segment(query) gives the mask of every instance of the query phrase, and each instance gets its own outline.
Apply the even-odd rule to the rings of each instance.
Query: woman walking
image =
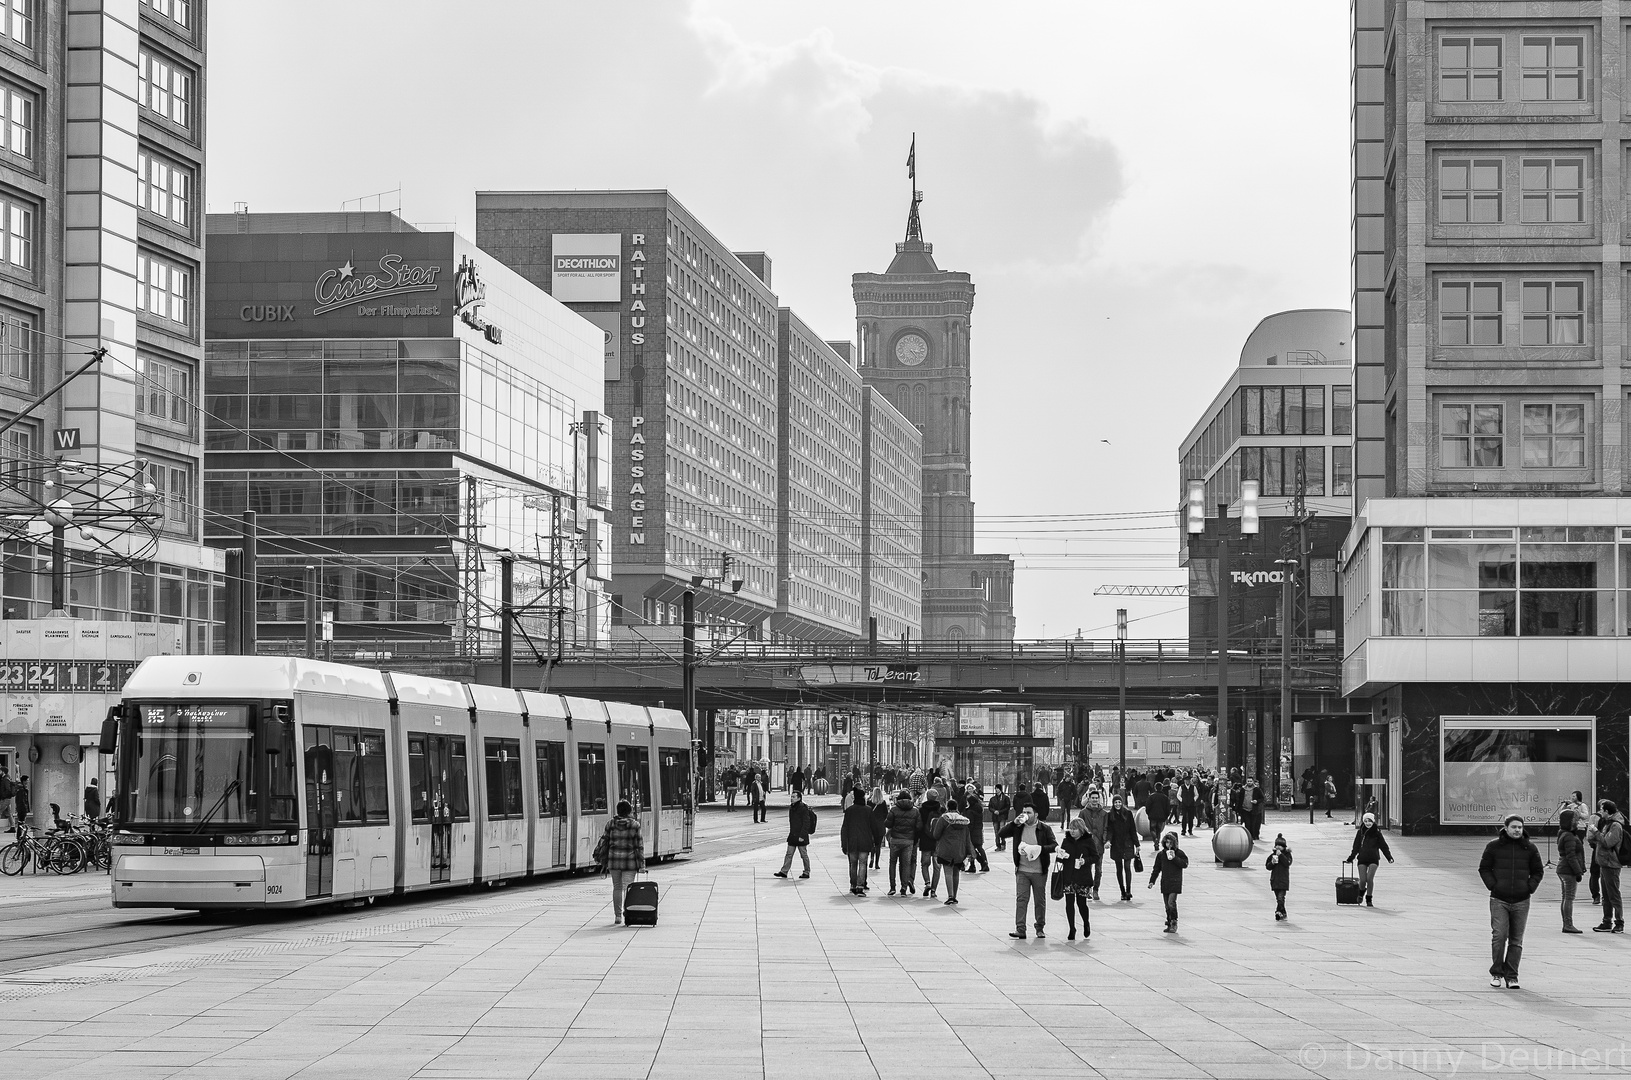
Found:
[[[875,786],[872,790],[869,803],[869,809],[875,820],[877,840],[872,853],[870,863],[870,869],[881,869],[881,858],[887,834],[887,823],[890,807],[882,786]]]
[[[1133,861],[1139,854],[1139,836],[1135,818],[1127,809],[1123,797],[1118,794],[1112,799],[1112,806],[1107,816],[1107,830],[1110,846],[1110,854],[1115,868],[1122,901],[1132,901]]]
[[[1385,857],[1390,864],[1394,861],[1384,834],[1377,825],[1375,813],[1366,812],[1363,817],[1360,827],[1354,839],[1349,861],[1357,861],[1361,886],[1364,892],[1366,906],[1373,906],[1374,879],[1381,858]]]
[[[1056,872],[1062,876],[1063,899],[1069,931],[1067,941],[1076,939],[1076,911],[1080,913],[1084,940],[1091,936],[1088,900],[1094,889],[1094,868],[1099,862],[1101,855],[1098,843],[1081,818],[1076,816],[1070,820],[1063,840],[1059,848],[1060,858]]]
[[[970,819],[958,810],[947,810],[934,820],[932,830],[935,842],[935,858],[944,875],[948,896],[944,903],[949,906],[958,904],[957,894],[961,871],[973,852],[969,840]]]
[[[1169,832],[1162,835],[1160,850],[1156,853],[1148,887],[1153,888],[1157,880],[1160,880],[1166,915],[1165,933],[1176,933],[1178,918],[1177,898],[1182,892],[1183,871],[1189,864],[1188,856],[1180,849],[1178,834]]]

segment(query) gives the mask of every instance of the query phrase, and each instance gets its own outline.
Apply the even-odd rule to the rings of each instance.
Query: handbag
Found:
[[[1144,870],[1144,866],[1141,854],[1135,853],[1133,864],[1134,871],[1141,874]]]
[[[1050,893],[1053,901],[1062,901],[1064,897],[1064,879],[1063,868],[1066,860],[1061,859],[1056,862],[1050,886]]]

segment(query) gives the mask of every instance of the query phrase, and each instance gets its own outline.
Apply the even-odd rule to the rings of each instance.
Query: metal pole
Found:
[[[224,633],[225,641],[225,651],[227,655],[242,655],[244,651],[242,635],[243,631],[242,603],[243,599],[242,582],[242,553],[240,549],[232,548],[225,551]]]
[[[514,686],[513,595],[513,572],[514,556],[507,551],[500,555],[501,570],[500,647],[500,685],[507,688]]]
[[[1282,740],[1289,729],[1291,712],[1290,657],[1291,630],[1293,617],[1294,580],[1299,564],[1297,559],[1283,560],[1284,574],[1282,582],[1282,621],[1280,669],[1280,696],[1279,723],[1275,732],[1274,752],[1271,756],[1273,763],[1273,788],[1277,806],[1281,793],[1279,789],[1281,772],[1280,759]]]
[[[65,613],[66,593],[66,551],[65,540],[66,524],[58,524],[52,528],[51,550],[52,554],[51,574],[52,614]]]
[[[307,658],[315,659],[317,654],[318,622],[317,577],[317,567],[312,564],[307,564],[304,569],[304,609],[306,629],[306,643],[305,654]]]
[[[1232,755],[1229,734],[1229,654],[1229,621],[1228,616],[1229,594],[1229,570],[1228,503],[1219,503],[1217,555],[1217,688],[1218,706],[1217,729],[1218,765],[1220,773],[1227,774]]]
[[[1126,643],[1125,638],[1127,622],[1126,617],[1126,609],[1117,609],[1118,657],[1118,697],[1119,719],[1119,757],[1120,765],[1124,773],[1126,769],[1126,691],[1125,654]]]
[[[695,679],[696,645],[695,597],[694,590],[688,589],[683,592],[682,607],[683,636],[682,641],[682,708],[688,725],[694,736],[696,732],[696,696]]]
[[[248,510],[243,513],[243,626],[244,655],[258,655],[258,565],[256,511]]]

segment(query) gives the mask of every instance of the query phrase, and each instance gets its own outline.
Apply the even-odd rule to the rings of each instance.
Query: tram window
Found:
[[[461,736],[449,736],[450,751],[446,790],[446,795],[450,816],[455,821],[468,821],[470,814],[468,791],[468,773],[465,738]]]
[[[635,746],[619,746],[617,750],[617,768],[619,791],[619,798],[628,800],[637,814],[649,808],[646,788],[649,783],[649,753],[647,748]]]
[[[273,826],[298,822],[297,798],[298,784],[297,776],[298,756],[295,745],[293,724],[274,721],[267,725],[269,813],[268,823]]]
[[[359,763],[362,781],[363,803],[362,809],[364,819],[369,822],[389,822],[389,805],[384,736],[382,732],[362,731],[359,738]]]
[[[596,745],[579,746],[578,762],[580,775],[580,813],[604,813],[608,810],[605,773],[604,746]]]
[[[522,796],[520,746],[519,740],[487,738],[483,740],[485,757],[485,775],[487,787],[487,811],[489,819],[519,817],[522,813]]]
[[[666,808],[683,808],[689,804],[690,788],[690,752],[669,748],[659,748],[660,774],[662,806]]]
[[[334,729],[332,736],[337,820],[339,824],[359,824],[363,821],[364,789],[358,751],[358,736],[356,730]]]
[[[422,736],[415,736],[408,739],[408,756],[411,811],[412,820],[416,823],[428,823],[431,819],[431,788],[426,749],[426,739]]]
[[[564,816],[566,810],[565,801],[566,788],[564,775],[565,761],[565,744],[558,742],[539,742],[536,747],[539,800],[539,817]]]

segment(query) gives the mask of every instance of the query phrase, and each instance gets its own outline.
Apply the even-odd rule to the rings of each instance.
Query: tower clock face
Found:
[[[923,363],[927,356],[928,350],[927,342],[922,336],[915,333],[908,333],[898,339],[895,350],[898,361],[903,365],[914,367]]]

